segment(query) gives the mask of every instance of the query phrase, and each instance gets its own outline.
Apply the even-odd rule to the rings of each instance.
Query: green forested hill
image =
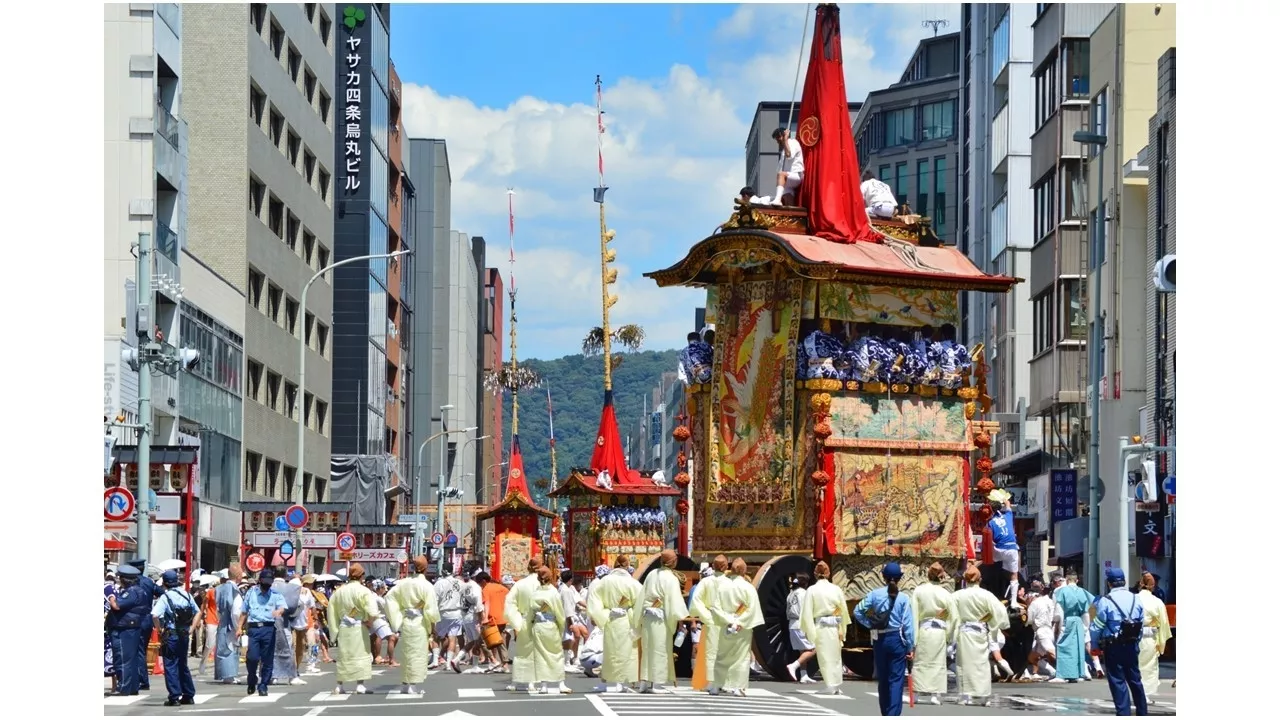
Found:
[[[571,467],[587,465],[591,457],[603,402],[603,361],[601,357],[585,357],[579,354],[552,360],[521,360],[520,365],[537,371],[544,380],[544,387],[523,392],[520,396],[520,430],[521,446],[531,491],[539,503],[546,507],[545,490],[536,487],[536,480],[550,477],[549,435],[545,388],[551,388],[557,447],[557,469],[562,479]],[[642,418],[644,398],[656,387],[663,373],[676,370],[678,350],[628,353],[613,375],[615,409],[623,433]],[[510,394],[503,396],[504,443],[510,443]]]

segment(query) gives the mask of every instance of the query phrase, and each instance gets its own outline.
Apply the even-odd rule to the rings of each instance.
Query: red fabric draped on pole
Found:
[[[527,485],[518,435],[512,437],[512,449],[509,463],[510,468],[506,490],[506,494],[516,493],[533,505],[530,492]]]
[[[597,473],[607,471],[613,484],[627,484],[632,482],[621,441],[612,400],[612,391],[606,391],[604,406],[591,462],[591,469]]]
[[[838,6],[823,3],[817,7],[814,37],[800,107],[796,138],[803,147],[804,177],[798,193],[798,203],[808,209],[809,234],[834,242],[851,243],[859,241],[878,242],[879,237],[870,226],[861,193],[860,171],[851,128],[844,80]]]

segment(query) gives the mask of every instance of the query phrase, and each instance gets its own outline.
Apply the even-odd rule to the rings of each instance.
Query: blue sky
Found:
[[[808,40],[801,44],[806,5],[395,5],[392,16],[392,55],[403,83],[404,121],[409,137],[445,138],[450,159],[453,229],[487,238],[489,264],[507,272],[507,187],[515,188],[517,277],[521,357],[552,358],[575,352],[582,336],[600,321],[598,213],[590,194],[597,181],[593,78],[599,73],[604,83],[607,216],[617,235],[620,301],[611,314],[614,323],[635,322],[647,328],[649,350],[682,346],[702,294],[691,290],[661,290],[640,274],[669,266],[728,217],[734,195],[745,179],[744,142],[757,101],[791,99],[798,58],[807,61]],[[945,17],[958,29],[958,4],[904,5],[841,5],[842,34],[848,95],[854,101],[897,80],[919,39],[933,33],[920,20]]]

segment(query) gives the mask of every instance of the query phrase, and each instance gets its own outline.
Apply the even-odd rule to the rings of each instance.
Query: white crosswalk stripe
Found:
[[[832,716],[841,714],[796,695],[783,695],[760,688],[749,688],[746,697],[713,696],[681,686],[670,693],[655,693],[649,694],[625,693],[589,694],[588,698],[601,714],[607,717],[716,715],[721,716],[806,715]]]

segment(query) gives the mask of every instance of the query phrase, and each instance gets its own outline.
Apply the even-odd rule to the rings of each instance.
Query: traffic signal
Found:
[[[1138,502],[1158,502],[1158,497],[1156,486],[1156,465],[1154,459],[1144,459],[1140,456],[1129,456],[1126,460],[1127,477],[1130,485],[1134,487],[1134,499]]]
[[[121,358],[131,370],[137,372],[140,368],[140,357],[137,349],[125,346],[121,351]]]
[[[1157,290],[1164,293],[1175,293],[1175,282],[1176,254],[1169,254],[1158,260],[1153,269],[1153,282]]]

